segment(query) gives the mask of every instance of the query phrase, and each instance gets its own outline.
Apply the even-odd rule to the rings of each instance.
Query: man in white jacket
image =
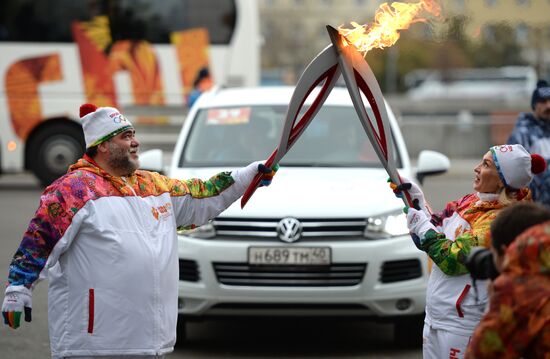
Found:
[[[86,104],[79,108],[86,142],[86,153],[67,173],[45,189],[38,208],[11,263],[2,311],[4,322],[14,329],[18,327],[23,313],[26,321],[31,321],[32,289],[47,274],[49,281],[48,306],[49,329],[52,357],[59,358],[107,356],[129,358],[161,357],[172,351],[176,338],[178,283],[177,226],[192,227],[201,225],[222,212],[241,196],[259,170],[269,179],[274,173],[258,161],[232,172],[219,173],[207,181],[196,179],[184,181],[168,178],[157,173],[139,170],[138,142],[132,125],[117,109]]]

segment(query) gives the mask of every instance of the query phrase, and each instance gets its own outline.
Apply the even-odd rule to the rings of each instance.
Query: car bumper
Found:
[[[428,270],[426,255],[414,247],[409,236],[383,240],[322,241],[292,244],[302,246],[331,246],[332,264],[347,263],[366,263],[366,268],[363,278],[358,284],[349,286],[267,286],[227,285],[219,282],[213,263],[247,263],[247,255],[249,246],[284,246],[284,243],[271,243],[260,242],[254,245],[250,241],[220,240],[209,240],[181,237],[179,243],[179,257],[196,265],[198,275],[193,281],[179,280],[179,315],[204,317],[211,316],[284,315],[309,316],[307,315],[393,317],[397,316],[421,314],[424,310]],[[415,278],[383,283],[381,272],[386,262],[418,260],[421,274]]]

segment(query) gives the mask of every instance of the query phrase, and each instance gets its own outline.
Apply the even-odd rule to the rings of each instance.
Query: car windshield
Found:
[[[278,145],[286,112],[287,106],[264,105],[263,106],[229,107],[203,109],[199,111],[193,125],[183,154],[180,158],[180,167],[229,166],[243,166],[253,161],[267,159]],[[324,105],[297,142],[279,163],[284,166],[358,167],[382,167],[372,147],[353,107],[347,106],[330,106]],[[398,168],[400,163],[399,156],[396,151]]]

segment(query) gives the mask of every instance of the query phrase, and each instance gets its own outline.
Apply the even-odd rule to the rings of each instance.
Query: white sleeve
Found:
[[[173,203],[176,207],[180,207],[179,214],[176,220],[178,226],[188,226],[192,225],[199,226],[204,224],[221,213],[243,195],[246,189],[258,172],[258,165],[264,161],[258,161],[252,163],[245,167],[236,170],[231,173],[231,176],[235,182],[230,186],[217,195],[204,198],[195,198],[189,195],[172,198]]]

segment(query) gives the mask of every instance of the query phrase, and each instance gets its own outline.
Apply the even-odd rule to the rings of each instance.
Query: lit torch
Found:
[[[382,164],[395,184],[402,183],[396,168],[393,141],[384,98],[374,75],[364,57],[370,49],[392,46],[399,38],[399,31],[407,28],[413,23],[426,20],[417,16],[423,10],[438,16],[441,10],[434,0],[425,0],[411,4],[395,2],[390,5],[386,3],[381,4],[375,15],[375,22],[369,27],[352,22],[353,29],[327,27],[332,43],[316,56],[304,71],[298,82],[288,107],[284,127],[279,144],[265,164],[268,168],[277,165],[282,158],[303,132],[323,104],[341,72],[345,81],[356,111],[366,133]],[[296,122],[298,114],[308,96],[324,79],[323,87],[312,104],[300,120]],[[241,201],[242,209],[261,182],[263,174],[258,174],[246,190]],[[375,121],[370,120],[361,98],[360,91],[365,95],[374,113]],[[407,206],[414,206],[409,195],[405,190],[404,202]]]
[[[347,42],[343,46],[353,45],[360,52],[365,56],[368,51],[374,48],[382,48],[389,47],[396,43],[400,36],[399,31],[408,29],[412,23],[425,22],[426,18],[420,17],[421,13],[426,12],[434,16],[439,16],[441,11],[440,6],[433,0],[424,0],[416,3],[408,3],[394,2],[389,5],[386,3],[382,3],[377,10],[375,14],[375,21],[370,25],[360,25],[354,21],[349,23],[354,27],[350,29],[342,26],[338,27],[338,32],[346,38]]]

